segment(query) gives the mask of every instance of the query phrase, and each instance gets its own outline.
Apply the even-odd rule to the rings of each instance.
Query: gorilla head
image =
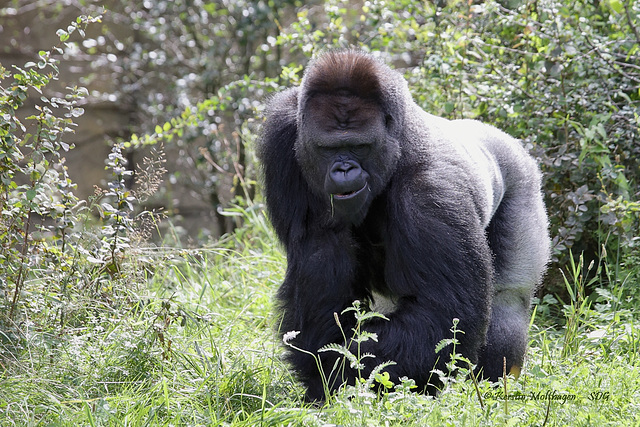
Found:
[[[272,224],[287,253],[288,271],[277,295],[282,313],[281,332],[299,331],[293,344],[303,352],[289,351],[288,359],[307,388],[307,400],[320,400],[345,383],[354,384],[358,375],[369,376],[377,364],[393,359],[397,364],[384,369],[396,383],[404,376],[412,378],[421,389],[430,392],[437,383],[433,370],[446,371],[447,353],[435,354],[436,344],[450,338],[453,319],[459,320],[456,351],[478,365],[484,376],[494,380],[503,375],[503,366],[515,372],[522,366],[526,347],[531,295],[545,269],[549,253],[547,219],[540,190],[540,174],[536,164],[518,141],[490,126],[471,120],[451,121],[428,114],[413,102],[404,78],[371,55],[355,50],[327,51],[309,64],[300,87],[287,88],[272,98],[257,152],[263,165],[266,202]],[[380,294],[393,303],[385,307],[388,320],[370,319],[362,328],[378,335],[378,341],[346,344],[343,336],[356,328],[354,318],[344,314],[338,326],[334,317],[359,300],[379,307]],[[364,369],[358,371],[340,361],[335,353],[317,351],[329,345],[358,346],[349,350],[371,354]]]
[[[381,86],[379,64],[366,55],[355,53],[346,58],[334,50],[316,60],[304,78],[303,87],[309,89],[301,91],[298,109],[299,137],[295,144],[296,158],[307,181],[315,192],[330,203],[335,220],[358,225],[363,220],[372,201],[384,189],[396,165],[400,150],[399,142],[395,137],[393,111],[384,111],[384,92]]]

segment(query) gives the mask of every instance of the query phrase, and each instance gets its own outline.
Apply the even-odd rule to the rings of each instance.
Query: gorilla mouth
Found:
[[[349,192],[343,193],[336,193],[332,196],[336,199],[343,200],[347,200],[353,198],[357,196],[365,190],[368,186],[366,181],[364,185],[361,189]]]

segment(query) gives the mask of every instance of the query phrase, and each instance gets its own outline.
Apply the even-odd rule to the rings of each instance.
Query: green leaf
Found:
[[[60,41],[64,42],[68,40],[69,39],[69,35],[66,31],[62,29],[58,29],[56,33],[57,36],[59,37]]]
[[[386,388],[391,389],[394,385],[394,384],[390,379],[390,375],[389,373],[385,371],[386,372],[376,373],[375,376],[375,380]]]
[[[30,188],[32,189],[27,190],[26,195],[27,200],[31,201],[35,198],[36,194],[36,190],[34,188]]]
[[[445,113],[449,114],[454,111],[455,107],[455,104],[451,102],[445,102],[444,106],[445,112]]]
[[[79,117],[83,115],[84,114],[84,110],[85,109],[77,107],[79,108],[73,108],[70,113],[73,117]]]
[[[621,13],[624,9],[623,2],[622,4],[621,0],[609,0],[609,2],[608,2],[611,9],[617,13]]]

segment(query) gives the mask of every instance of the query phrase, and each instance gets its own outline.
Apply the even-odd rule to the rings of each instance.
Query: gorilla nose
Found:
[[[350,159],[337,159],[328,170],[325,179],[325,191],[329,194],[343,197],[344,198],[353,196],[367,186],[368,174],[363,170],[357,161]]]
[[[333,179],[337,182],[348,182],[352,181],[360,176],[362,171],[360,167],[356,162],[352,161],[343,161],[341,162],[336,162],[331,169],[331,175]]]

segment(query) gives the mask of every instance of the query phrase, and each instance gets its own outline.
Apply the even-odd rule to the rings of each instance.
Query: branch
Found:
[[[640,44],[640,33],[637,27],[635,26],[634,26],[630,11],[629,9],[631,2],[623,2],[624,4],[625,13],[627,20],[627,22],[629,26],[633,32],[635,36],[637,45],[638,44]]]
[[[624,77],[628,79],[637,83],[640,83],[640,78],[636,77],[637,76],[630,75],[623,71],[617,61],[613,61],[608,59],[604,56],[599,48],[592,43],[591,39],[587,36],[585,31],[580,27],[581,30],[583,30],[583,34],[586,42],[593,50],[598,56],[601,59],[606,63],[607,63],[612,70],[619,73]]]

